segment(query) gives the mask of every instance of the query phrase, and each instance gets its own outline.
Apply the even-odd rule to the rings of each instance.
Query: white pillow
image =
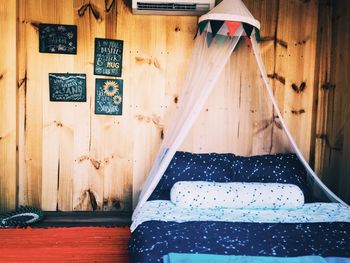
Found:
[[[304,197],[303,193],[299,187],[291,184],[269,183],[254,183],[238,182],[222,183],[199,181],[178,181],[172,188],[170,194],[171,201],[178,206],[188,208],[216,208],[259,209],[293,209],[300,208],[304,203]]]

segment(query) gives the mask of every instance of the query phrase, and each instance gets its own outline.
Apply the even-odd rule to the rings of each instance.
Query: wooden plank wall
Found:
[[[350,105],[350,93],[349,89],[350,79],[349,73],[350,63],[350,2],[346,1],[322,1],[320,3],[320,20],[319,49],[320,70],[318,74],[318,100],[316,129],[315,150],[315,167],[327,185],[345,201],[350,203],[350,166],[349,162],[350,148],[350,123],[349,119]]]
[[[193,46],[193,37],[196,30],[197,17],[169,16],[133,16],[124,1],[84,0],[18,0],[18,7],[7,7],[18,12],[17,76],[19,84],[17,101],[18,107],[18,195],[18,204],[36,206],[48,210],[110,210],[129,211],[135,202],[162,140],[163,132],[176,105]],[[267,70],[288,125],[306,157],[310,155],[312,112],[314,105],[314,81],[318,1],[244,0],[248,7],[262,25],[262,51]],[[258,152],[255,148],[256,142],[252,139],[242,142],[242,134],[253,132],[244,120],[254,120],[255,101],[239,100],[242,95],[254,95],[242,88],[258,82],[259,74],[250,67],[254,65],[253,57],[245,64],[241,62],[244,58],[238,53],[233,55],[219,81],[217,87],[181,149],[199,152],[224,152],[233,151],[239,154],[253,154]],[[123,64],[124,96],[123,115],[115,117],[94,114],[94,95],[93,54],[95,37],[124,39],[124,53]],[[43,54],[38,52],[38,26],[40,22],[51,23],[74,24],[78,25],[78,52],[77,56],[67,55]],[[48,74],[61,72],[87,73],[87,103],[54,103],[49,101]],[[278,121],[271,112],[267,120],[268,132],[281,137]],[[16,181],[16,173],[6,167],[6,177],[0,173],[0,178],[10,184]],[[273,152],[281,149],[275,141],[267,144]],[[87,3],[91,3],[84,13],[78,14],[78,10]],[[231,74],[241,67],[247,71],[239,75]],[[113,4],[108,13],[104,3]],[[303,82],[305,86],[304,91],[300,91]],[[8,46],[13,34],[9,34]],[[13,47],[12,51],[14,58],[16,51]],[[6,195],[2,191],[0,200]],[[1,23],[7,22],[0,16]],[[0,167],[5,162],[0,159]],[[248,49],[243,42],[242,48]]]
[[[16,204],[16,134],[17,136],[16,127],[16,94],[17,90],[16,67],[16,38],[16,20],[17,16],[16,12],[17,8],[16,1],[0,1],[0,36],[6,36],[0,43],[0,211],[14,208]]]
[[[254,16],[261,22],[261,34],[262,38],[261,47],[267,73],[270,78],[278,102],[286,123],[307,160],[310,154],[311,135],[314,98],[314,78],[317,37],[318,7],[318,1],[280,1],[276,0],[262,1],[246,0],[245,3]],[[252,93],[249,87],[261,84],[254,59],[250,57],[248,63],[246,54],[238,54],[234,53],[210,98],[191,133],[185,143],[183,150],[193,150],[201,152],[215,151],[228,152],[232,151],[238,154],[247,155],[263,153],[257,149],[255,135],[250,125],[259,110],[252,99],[262,94]],[[266,141],[265,149],[274,152],[289,150],[290,146],[274,113],[267,117],[265,124],[258,124],[266,127],[264,136]],[[239,74],[232,74],[238,70]]]
[[[19,94],[19,154],[19,204],[34,205],[46,210],[108,210],[131,211],[133,187],[140,188],[161,142],[163,116],[169,104],[173,104],[186,70],[186,64],[191,52],[197,17],[189,17],[133,16],[123,1],[107,1],[107,8],[104,0],[88,1],[48,1],[21,0],[19,4],[19,18],[20,54],[19,79],[27,78]],[[124,40],[123,74],[124,86],[124,96],[123,115],[115,117],[94,114],[94,91],[93,58],[95,37],[120,39]],[[37,26],[39,22],[51,23],[74,24],[78,25],[78,52],[76,56],[38,53],[38,30]],[[49,101],[48,82],[48,74],[57,72],[87,73],[87,103],[54,103]],[[78,14],[78,10],[87,3],[91,4],[84,13]],[[109,4],[111,8],[107,11]]]

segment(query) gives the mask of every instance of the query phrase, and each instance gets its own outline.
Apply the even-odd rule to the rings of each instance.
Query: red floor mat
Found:
[[[0,229],[0,262],[121,262],[125,263],[128,262],[128,256],[127,245],[130,235],[130,231],[128,227],[73,227],[71,228],[50,228],[46,229],[42,228],[12,229]]]

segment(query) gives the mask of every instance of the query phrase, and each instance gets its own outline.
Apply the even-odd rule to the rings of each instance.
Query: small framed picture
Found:
[[[69,54],[77,54],[77,26],[73,25],[46,24],[41,23],[39,26],[39,53],[48,53]]]
[[[123,95],[123,79],[106,79],[96,78],[95,109],[95,114],[114,115],[122,115]]]
[[[80,74],[58,73],[49,73],[49,81],[50,97],[50,101],[73,102],[86,102],[86,74]]]
[[[97,75],[113,76],[117,77],[121,77],[122,73],[122,69],[123,47],[123,41],[121,40],[95,38],[94,62],[94,74]]]

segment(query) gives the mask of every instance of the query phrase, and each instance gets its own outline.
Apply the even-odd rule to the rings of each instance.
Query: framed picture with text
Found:
[[[96,78],[96,85],[95,90],[96,88],[95,99],[95,114],[114,115],[122,115],[123,95],[123,79],[106,79]]]
[[[86,74],[56,73],[49,73],[49,83],[50,97],[50,101],[73,102],[86,102]]]
[[[77,54],[77,26],[73,25],[48,24],[47,24],[40,23],[39,26],[39,53],[48,53],[69,54]]]
[[[123,40],[104,39],[100,38],[95,38],[94,62],[94,74],[97,75],[113,76],[117,77],[121,77],[122,73],[123,46]]]

